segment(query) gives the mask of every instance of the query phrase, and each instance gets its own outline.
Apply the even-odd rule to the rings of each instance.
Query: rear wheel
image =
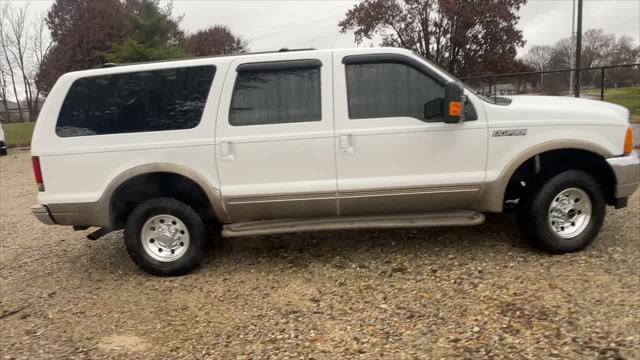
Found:
[[[531,239],[534,245],[550,253],[558,254],[579,251],[591,244],[598,234],[603,224],[606,212],[606,206],[603,193],[598,183],[591,175],[579,170],[569,170],[556,175],[537,187],[533,193],[523,197],[519,217],[519,221],[524,234]]]
[[[127,251],[134,262],[142,269],[151,274],[159,276],[167,276],[182,275],[196,268],[206,253],[206,234],[205,227],[201,218],[191,207],[175,199],[167,198],[157,198],[140,203],[128,217],[125,228],[125,243]]]

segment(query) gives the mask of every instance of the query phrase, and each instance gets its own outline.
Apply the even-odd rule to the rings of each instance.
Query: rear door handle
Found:
[[[222,161],[228,161],[230,162],[235,161],[235,145],[231,142],[221,142],[220,145],[220,157]]]
[[[350,135],[340,135],[339,138],[339,145],[340,153],[344,155],[351,155],[355,154],[354,139],[353,135],[349,134]]]

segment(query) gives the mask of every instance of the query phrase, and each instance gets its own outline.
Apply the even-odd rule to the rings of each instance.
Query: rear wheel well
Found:
[[[173,198],[181,201],[193,208],[205,221],[216,218],[210,201],[204,190],[194,181],[182,175],[168,172],[155,172],[138,175],[127,180],[116,189],[111,198],[109,210],[111,223],[114,229],[118,229],[123,228],[127,218],[137,205],[147,200],[162,197]]]
[[[511,177],[504,194],[504,202],[508,203],[521,198],[524,194],[555,175],[568,170],[582,170],[594,177],[600,186],[605,196],[606,203],[613,206],[615,202],[615,175],[603,156],[589,151],[578,149],[560,149],[558,150],[552,150],[541,153],[530,158],[520,165]]]

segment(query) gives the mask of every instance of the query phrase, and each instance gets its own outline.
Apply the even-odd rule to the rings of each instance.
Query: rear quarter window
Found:
[[[81,78],[73,82],[64,101],[56,123],[56,134],[61,137],[71,137],[187,129],[193,128],[199,124],[215,73],[215,66],[204,66],[188,67],[124,73]]]

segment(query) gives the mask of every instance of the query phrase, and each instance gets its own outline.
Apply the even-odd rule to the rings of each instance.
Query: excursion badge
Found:
[[[527,133],[527,129],[510,129],[506,130],[494,130],[492,134],[493,137],[514,136],[525,136]]]

